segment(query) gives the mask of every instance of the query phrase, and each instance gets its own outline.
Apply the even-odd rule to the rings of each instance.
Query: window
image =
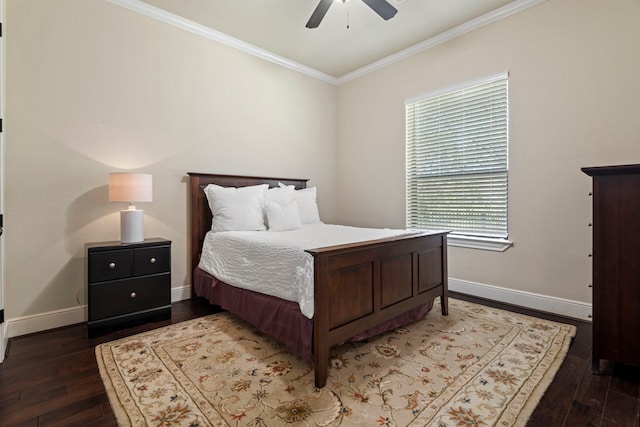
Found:
[[[415,229],[450,229],[453,240],[466,239],[470,241],[497,240],[505,241],[508,236],[508,75],[504,74],[463,88],[411,102],[406,103],[407,227]]]

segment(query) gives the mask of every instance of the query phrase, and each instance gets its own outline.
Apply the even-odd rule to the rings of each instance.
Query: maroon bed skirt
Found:
[[[235,287],[222,282],[203,270],[196,268],[194,272],[194,289],[197,296],[206,298],[213,304],[236,315],[283,344],[290,350],[299,355],[308,363],[312,363],[313,341],[313,320],[306,317],[300,312],[298,303],[284,300],[279,298]],[[432,309],[433,301],[418,307],[353,337],[348,341],[361,341],[384,332],[413,322],[423,317]]]

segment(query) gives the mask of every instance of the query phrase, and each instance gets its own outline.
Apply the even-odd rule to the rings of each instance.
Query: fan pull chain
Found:
[[[348,29],[350,28],[349,19],[349,2],[346,2],[347,16],[347,24],[346,28]]]

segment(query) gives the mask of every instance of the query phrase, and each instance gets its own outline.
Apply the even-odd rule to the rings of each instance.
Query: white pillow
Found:
[[[281,205],[286,205],[294,200],[295,186],[289,186],[279,183],[279,187],[269,188],[266,192],[265,197],[265,201],[272,201],[277,203]]]
[[[283,231],[300,229],[302,225],[298,211],[298,204],[293,200],[284,206],[272,201],[265,202],[265,211],[270,231]]]
[[[228,231],[262,231],[266,230],[263,215],[264,196],[268,185],[266,184],[244,187],[235,188],[231,187],[223,187],[213,184],[209,184],[204,190],[213,216],[212,227],[213,232]]]
[[[316,200],[316,187],[310,187],[312,188],[303,189],[295,191],[294,195],[294,199],[297,203],[301,222],[303,224],[319,223],[321,222],[318,208]]]

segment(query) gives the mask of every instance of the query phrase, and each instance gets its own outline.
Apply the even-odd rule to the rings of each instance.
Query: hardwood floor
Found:
[[[117,425],[100,378],[94,354],[94,346],[100,343],[215,312],[214,308],[201,298],[173,303],[172,320],[148,323],[109,333],[93,339],[87,339],[85,324],[81,324],[11,339],[4,363],[0,365],[0,425],[4,427],[59,426],[69,427],[76,426],[92,427]],[[578,331],[565,360],[527,425],[532,427],[577,426],[611,426],[640,427],[640,368],[615,365],[603,366],[603,375],[592,375],[590,370],[591,336],[591,323],[537,312],[458,294],[451,293],[452,297],[576,325]]]

